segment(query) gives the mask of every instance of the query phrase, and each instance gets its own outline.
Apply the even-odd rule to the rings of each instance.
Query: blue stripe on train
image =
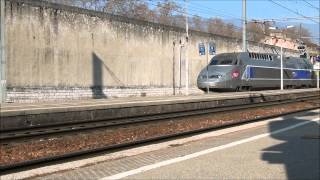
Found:
[[[308,70],[294,70],[293,72],[292,70],[293,79],[310,79],[311,77],[311,72]]]
[[[292,73],[292,79],[311,79],[311,72],[308,70],[293,70]],[[256,78],[254,77],[255,71],[255,67],[247,66],[247,75],[246,73],[247,78]]]
[[[254,78],[254,67],[247,67],[247,78]]]

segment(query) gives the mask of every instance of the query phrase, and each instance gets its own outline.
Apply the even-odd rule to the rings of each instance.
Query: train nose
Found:
[[[208,67],[202,71],[198,77],[198,81],[197,82],[198,86],[200,89],[204,89],[208,87],[210,88],[214,88],[221,89],[227,88],[228,84],[232,79],[236,79],[240,77],[240,72],[238,71],[234,71],[234,66],[210,66]]]

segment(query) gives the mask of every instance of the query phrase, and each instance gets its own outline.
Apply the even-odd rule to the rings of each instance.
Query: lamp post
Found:
[[[280,75],[280,89],[283,90],[284,88],[284,84],[283,69],[283,47],[281,43],[280,46],[280,72],[281,70]],[[279,28],[275,27],[269,27],[269,29],[273,30],[277,30]],[[285,28],[288,29],[295,27],[291,25],[290,25]],[[281,31],[283,35],[283,30],[281,30]]]
[[[243,40],[242,45],[243,43],[242,47],[242,51],[245,52],[247,51],[246,34],[246,27],[247,23],[246,8],[246,0],[242,0],[242,42]]]
[[[185,4],[186,18],[186,32],[185,49],[186,56],[185,58],[186,62],[185,66],[186,74],[186,85],[185,83],[186,89],[186,95],[189,95],[189,65],[188,48],[189,34],[188,30],[189,32],[188,21],[188,0],[185,0]]]
[[[283,90],[283,83],[284,85],[283,78],[283,48],[281,44],[281,69],[280,67],[281,73],[281,90]]]
[[[6,71],[5,69],[6,65],[5,52],[5,0],[0,0],[1,1],[0,4],[0,104],[5,102],[6,98],[6,79],[5,75]]]

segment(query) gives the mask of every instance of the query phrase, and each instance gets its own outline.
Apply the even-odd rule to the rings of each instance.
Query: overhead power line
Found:
[[[305,0],[302,0],[311,7],[319,11],[320,9],[312,4]]]
[[[277,22],[281,22],[286,21],[284,22],[290,21],[305,20],[305,18],[303,17],[283,17],[285,18],[280,18],[264,19],[258,19],[261,21]],[[308,16],[309,19],[320,20],[320,16]],[[254,20],[253,18],[252,20]]]
[[[271,2],[289,11],[305,18],[306,19],[307,19],[316,23],[320,23],[319,22],[312,19],[302,14],[287,7],[279,3],[274,1],[275,0],[268,0]]]

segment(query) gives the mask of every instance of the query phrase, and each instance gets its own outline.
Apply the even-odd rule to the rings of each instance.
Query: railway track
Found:
[[[319,99],[319,96],[308,96],[304,97],[299,97],[299,98],[282,101],[274,101],[255,103],[238,106],[230,106],[217,108],[217,107],[210,109],[203,109],[199,110],[187,111],[157,115],[149,116],[144,116],[127,118],[102,121],[91,122],[79,123],[69,124],[71,123],[49,126],[41,127],[29,128],[22,130],[2,130],[0,133],[0,139],[2,141],[28,137],[58,133],[77,131],[99,128],[104,127],[108,127],[120,125],[125,125],[144,122],[174,118],[192,116],[207,114],[218,112],[222,112],[238,110],[261,107],[271,106],[296,102],[315,100]]]
[[[230,106],[210,109],[206,109],[165,114],[142,117],[138,117],[94,122],[86,123],[69,124],[36,128],[30,128],[23,130],[18,130],[2,131],[0,134],[1,145],[9,146],[12,144],[22,144],[28,141],[34,141],[34,139],[38,140],[48,136],[57,136],[62,137],[71,133],[81,133],[87,131],[91,132],[107,128],[112,129],[124,126],[133,128],[142,124],[146,124],[161,123],[167,120],[174,123],[175,119],[196,118],[200,116],[218,114],[220,113],[241,112],[257,110],[265,108],[279,107],[281,106],[288,106],[299,103],[311,104],[307,107],[275,114],[270,114],[263,116],[257,116],[241,121],[237,121],[237,120],[223,124],[179,131],[167,133],[151,137],[146,137],[134,140],[121,142],[112,144],[108,144],[97,147],[62,153],[53,155],[21,160],[11,163],[0,163],[0,170],[7,170],[31,165],[39,163],[68,158],[90,153],[117,148],[131,146],[136,144],[159,140],[171,137],[185,135],[218,127],[232,125],[254,121],[277,116],[281,116],[285,114],[320,108],[319,96],[315,95],[310,96],[300,97],[295,99],[276,101],[255,103],[239,106]]]

